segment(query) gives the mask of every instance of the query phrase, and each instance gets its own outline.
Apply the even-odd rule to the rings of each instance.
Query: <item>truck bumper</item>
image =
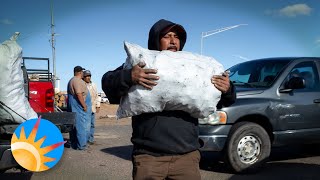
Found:
[[[74,112],[54,112],[50,113],[38,113],[38,116],[41,116],[42,119],[44,119],[48,120],[57,126],[61,132],[62,133],[67,133],[71,131],[75,123],[75,119],[76,115]],[[20,124],[6,124],[4,125],[0,125],[0,133],[2,137],[2,134],[7,134],[11,135],[13,134],[15,130]]]
[[[224,147],[227,140],[228,135],[230,130],[232,126],[230,125],[218,125],[214,126],[210,125],[199,125],[199,139],[201,146],[200,150],[203,151],[222,151]]]
[[[13,167],[17,167],[19,166],[17,162],[15,160],[12,154],[10,147],[10,145],[0,145],[0,171],[4,171],[8,169],[15,168]]]
[[[74,125],[75,121],[76,114],[73,112],[54,112],[50,113],[38,113],[39,117],[40,115],[42,119],[45,119],[50,121],[54,124],[60,129],[61,133],[67,133],[71,131]]]

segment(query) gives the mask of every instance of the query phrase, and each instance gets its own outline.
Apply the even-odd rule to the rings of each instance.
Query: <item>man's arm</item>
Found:
[[[101,82],[102,84],[102,88],[108,99],[111,104],[119,104],[121,96],[125,95],[133,84],[131,78],[131,69],[123,69],[123,65],[113,71],[109,71],[103,75]]]
[[[87,106],[84,100],[84,98],[82,94],[83,93],[78,93],[76,94],[78,99],[80,103],[83,108],[84,111],[87,111]]]
[[[235,102],[236,98],[236,94],[235,87],[232,82],[230,82],[230,86],[227,92],[226,93],[222,93],[220,101],[219,100],[217,108],[218,107],[226,107],[231,105]]]
[[[95,97],[96,112],[97,114],[99,112],[101,103],[101,98],[98,94],[98,92],[97,87],[95,83],[92,83],[93,91],[94,93],[95,91],[95,95],[96,99]]]
[[[127,94],[131,86],[135,84],[139,84],[148,89],[152,89],[153,86],[158,85],[155,81],[159,79],[159,77],[153,74],[157,74],[157,70],[153,69],[144,69],[142,68],[146,65],[145,64],[141,62],[133,67],[132,69],[123,69],[123,65],[117,68],[116,70],[105,73],[102,78],[102,88],[111,104],[119,104],[121,96]]]

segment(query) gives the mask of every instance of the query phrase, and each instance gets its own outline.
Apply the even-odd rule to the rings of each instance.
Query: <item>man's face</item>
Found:
[[[81,71],[79,72],[76,73],[81,75],[81,78],[83,78],[83,71]]]
[[[180,40],[177,34],[178,33],[173,32],[169,32],[163,36],[160,40],[160,51],[165,50],[169,50],[175,52],[180,50]]]
[[[88,76],[84,76],[84,78],[83,78],[86,83],[90,83],[91,81],[91,75],[86,75]]]

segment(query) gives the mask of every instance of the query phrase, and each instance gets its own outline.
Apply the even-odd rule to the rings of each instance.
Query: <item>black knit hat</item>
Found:
[[[87,76],[91,76],[91,72],[89,70],[85,70],[83,75],[84,77]]]

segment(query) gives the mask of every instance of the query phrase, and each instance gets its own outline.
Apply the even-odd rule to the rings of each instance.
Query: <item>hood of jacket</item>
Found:
[[[157,21],[151,28],[149,32],[148,47],[149,50],[160,50],[160,38],[162,30],[163,30],[166,28],[174,26],[179,26],[179,30],[180,29],[183,31],[179,31],[178,34],[180,41],[180,51],[182,50],[185,44],[187,38],[187,34],[184,28],[180,25],[164,19],[160,19],[162,20]]]

